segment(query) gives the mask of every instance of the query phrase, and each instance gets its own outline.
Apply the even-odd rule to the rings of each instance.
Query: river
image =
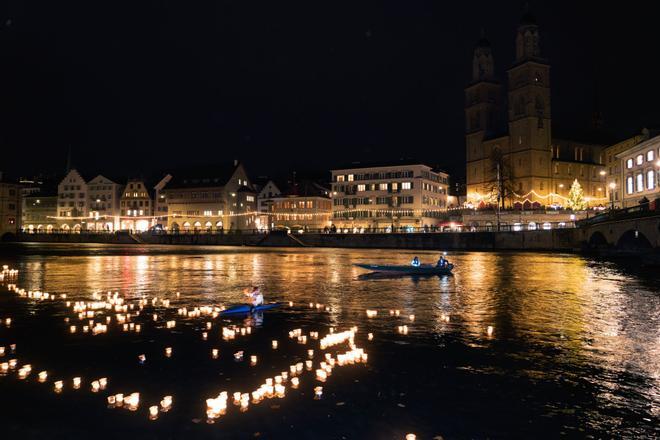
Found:
[[[0,263],[19,270],[18,277],[10,281],[22,289],[47,291],[58,299],[39,302],[8,291],[6,279],[0,287],[0,344],[7,352],[0,362],[13,358],[34,368],[28,379],[20,379],[13,369],[0,378],[0,429],[9,438],[101,437],[158,438],[402,438],[413,432],[418,439],[453,438],[660,437],[660,285],[657,273],[569,254],[464,252],[447,256],[455,265],[453,277],[370,277],[353,263],[405,264],[416,254],[424,262],[435,262],[438,253],[417,251],[329,249],[278,249],[210,247],[21,244],[0,246]],[[244,413],[231,403],[233,391],[250,392],[266,379],[310,358],[306,350],[313,349],[314,370],[324,358],[318,342],[309,332],[338,333],[356,326],[355,344],[368,354],[367,362],[335,367],[324,382],[317,381],[314,371],[302,371],[299,388],[286,387],[286,396],[252,403]],[[105,334],[83,333],[84,323],[64,302],[90,301],[94,292],[118,292],[134,305],[141,298],[170,299],[170,308],[148,303],[133,322],[141,325],[141,332],[125,331],[113,320]],[[242,301],[241,290],[252,285],[260,286],[267,300],[287,303],[283,306],[252,318],[181,317],[176,309],[226,305]],[[205,400],[225,390],[230,393],[228,414],[208,421]],[[141,404],[137,411],[108,407],[107,395],[140,391]],[[172,409],[149,421],[147,406],[156,405],[165,394],[173,396]],[[250,327],[251,333],[226,341],[220,337],[220,327]],[[107,376],[108,389],[90,392],[91,380]],[[289,331],[300,328],[308,338],[305,344],[289,336]],[[325,350],[333,355],[350,349],[346,343]],[[78,391],[69,385],[73,377],[83,378]],[[64,380],[63,392],[54,392],[53,381]],[[39,383],[36,374],[47,369],[47,383]],[[243,362],[233,358],[237,351],[245,351]],[[321,398],[313,396],[316,386],[323,386]],[[176,320],[175,328],[166,328],[167,320]],[[165,347],[172,347],[172,356],[164,356]],[[367,309],[378,312],[367,317]]]

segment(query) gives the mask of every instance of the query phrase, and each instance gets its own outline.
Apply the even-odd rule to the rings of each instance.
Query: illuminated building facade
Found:
[[[339,228],[357,228],[420,227],[436,225],[444,216],[449,203],[448,198],[448,174],[441,172],[433,171],[431,167],[421,164],[398,165],[340,169],[332,170],[332,223]]]
[[[89,219],[87,222],[87,230],[110,232],[115,231],[120,228],[120,202],[122,186],[102,175],[98,175],[87,183],[89,199]]]
[[[210,232],[244,230],[256,229],[256,194],[243,165],[235,161],[233,165],[218,166],[203,170],[173,172],[171,181],[167,183],[162,191],[167,200],[168,224],[168,230],[175,232]]]
[[[58,228],[57,218],[58,202],[58,196],[55,194],[49,195],[41,190],[39,193],[26,196],[23,199],[23,207],[21,228],[24,232],[31,233],[51,233]]]
[[[147,186],[143,180],[136,179],[128,181],[121,194],[120,201],[120,214],[119,221],[121,230],[138,231],[146,231],[154,224],[153,213],[153,201]]]
[[[70,169],[58,186],[58,205],[57,214],[59,229],[65,232],[79,232],[86,229],[86,224],[89,217],[89,201],[87,184],[85,180],[79,172],[75,169]]]
[[[331,227],[332,207],[329,190],[313,182],[304,181],[293,185],[283,194],[270,198],[270,225],[272,229],[284,229],[297,231],[320,230]]]
[[[555,205],[563,206],[573,181],[577,178],[583,189],[587,203],[591,206],[607,205],[606,185],[601,144],[553,138],[550,96],[550,64],[541,56],[539,27],[531,15],[527,12],[519,24],[516,39],[516,61],[508,71],[508,84],[506,118],[504,122],[502,86],[495,77],[493,56],[490,44],[483,36],[474,51],[472,81],[465,90],[467,199],[470,206],[479,207],[496,204],[498,192],[504,194],[505,206],[529,207]]]
[[[641,201],[646,200],[652,202],[660,197],[660,187],[657,180],[660,176],[660,135],[657,135],[615,155],[621,162],[621,174],[620,176],[623,187],[621,188],[622,198],[622,207],[626,208],[639,205]]]
[[[18,230],[21,214],[20,185],[13,183],[0,181],[0,238],[8,233],[15,234]]]

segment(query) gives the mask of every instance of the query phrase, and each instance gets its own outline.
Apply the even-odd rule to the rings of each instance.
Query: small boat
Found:
[[[432,265],[410,266],[412,265],[385,265],[363,264],[355,264],[355,266],[375,272],[382,273],[404,275],[449,275],[454,266],[450,263],[443,267],[439,267]]]
[[[220,312],[221,316],[241,314],[248,314],[253,313],[259,311],[268,310],[279,307],[283,304],[281,303],[267,303],[259,306],[253,307],[247,304],[240,304],[232,306]]]

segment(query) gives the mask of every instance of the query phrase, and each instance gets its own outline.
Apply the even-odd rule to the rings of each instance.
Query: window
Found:
[[[639,154],[636,158],[636,164],[638,165],[642,165],[644,160],[644,158],[642,154]]]
[[[391,187],[393,191],[397,191],[398,189],[398,183],[396,182],[392,182],[391,185]]]
[[[412,189],[412,183],[410,182],[402,182],[401,185],[401,187],[403,190],[407,190]]]
[[[644,179],[643,174],[640,173],[636,175],[636,188],[637,192],[642,192],[644,189]]]
[[[653,161],[654,159],[654,150],[649,150],[646,154],[647,161]]]
[[[254,202],[254,196],[250,195],[247,195],[246,197],[246,201],[250,202]]]
[[[626,167],[627,169],[631,169],[633,166],[633,159],[631,158],[626,161]]]
[[[634,192],[633,183],[633,178],[632,176],[628,176],[626,180],[627,186],[626,184],[627,190],[627,194],[631,194]]]
[[[336,178],[338,183],[339,182],[343,182],[345,181],[344,176],[345,175],[339,175]]]
[[[387,191],[388,187],[387,183],[380,183],[379,186],[379,190],[383,191]]]
[[[364,184],[360,184],[358,185],[357,186],[357,191],[362,192],[360,191],[365,191],[366,189],[366,185]]]
[[[653,190],[655,186],[655,171],[653,170],[648,170],[647,173],[647,190]],[[651,153],[653,152],[652,150]]]
[[[348,179],[346,180],[350,181],[354,181],[354,176],[353,174],[349,174],[348,177]]]
[[[205,210],[204,212],[204,216],[209,217],[213,215],[213,211],[209,210]]]

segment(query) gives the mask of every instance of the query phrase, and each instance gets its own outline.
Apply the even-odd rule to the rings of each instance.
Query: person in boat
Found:
[[[448,267],[449,263],[449,261],[444,257],[444,253],[443,255],[441,255],[435,267],[444,268]]]
[[[420,267],[421,265],[419,258],[416,255],[411,262],[411,266],[416,267]]]
[[[247,288],[244,292],[248,298],[248,303],[251,307],[253,309],[258,306],[263,305],[264,300],[263,295],[260,290],[258,286],[253,286],[250,291]]]

